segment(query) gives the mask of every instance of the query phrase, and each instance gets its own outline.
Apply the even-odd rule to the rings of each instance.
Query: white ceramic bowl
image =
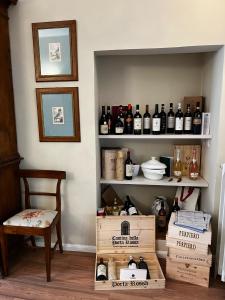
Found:
[[[157,170],[153,170],[145,168],[142,167],[142,170],[144,174],[144,177],[151,180],[160,180],[162,179],[164,174],[165,174],[165,169]]]

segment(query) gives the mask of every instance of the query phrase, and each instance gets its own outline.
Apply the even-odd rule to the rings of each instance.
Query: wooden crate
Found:
[[[167,232],[168,237],[178,239],[184,239],[185,241],[196,242],[202,244],[210,245],[211,243],[212,234],[211,225],[210,223],[209,230],[203,233],[199,233],[194,231],[193,230],[184,228],[174,225],[175,219],[175,213],[172,213],[170,219],[168,226],[168,234]]]
[[[168,256],[171,262],[177,262],[191,264],[199,265],[200,266],[211,267],[212,263],[212,254],[209,246],[208,254],[207,255],[197,254],[199,253],[190,254],[189,252],[174,248],[169,248],[168,251]]]
[[[206,255],[208,254],[208,246],[207,244],[203,244],[193,241],[187,241],[183,239],[172,238],[167,235],[166,238],[166,243],[167,247],[170,247],[182,250],[187,252],[191,254],[195,253]]]
[[[169,278],[194,284],[206,287],[210,286],[209,285],[210,267],[203,266],[199,266],[194,264],[182,263],[178,262],[174,262],[169,258],[167,258],[166,267],[166,272],[167,278]]]
[[[155,252],[155,216],[107,216],[105,217],[97,217],[96,226],[96,266],[101,256],[106,264],[110,256],[112,257],[116,263],[117,276],[117,280],[96,281],[96,269],[95,272],[95,290],[114,290],[121,289],[119,290],[133,289],[160,289],[165,288],[165,278],[162,271]],[[131,280],[127,281],[119,279],[120,267],[127,267],[130,254],[134,257],[134,260],[138,261],[140,256],[143,256],[148,265],[151,279],[143,280]]]

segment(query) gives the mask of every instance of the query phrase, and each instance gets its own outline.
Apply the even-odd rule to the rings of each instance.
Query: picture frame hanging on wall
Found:
[[[39,137],[40,142],[81,142],[80,131],[79,104],[78,93],[78,87],[58,87],[56,88],[36,88],[37,108],[38,117]]]
[[[76,20],[69,20],[67,21],[44,22],[40,23],[32,23],[33,44],[34,56],[35,72],[36,82],[62,81],[78,81],[78,71],[77,48]]]

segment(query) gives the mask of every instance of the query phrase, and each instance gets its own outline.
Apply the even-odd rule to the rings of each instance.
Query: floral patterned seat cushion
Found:
[[[44,228],[49,227],[56,216],[58,212],[53,210],[32,209],[26,209],[10,218],[3,223],[3,225],[20,226],[31,227],[35,227]]]

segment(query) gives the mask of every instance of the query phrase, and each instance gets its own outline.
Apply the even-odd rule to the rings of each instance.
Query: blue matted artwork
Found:
[[[42,94],[42,106],[43,122],[43,126],[44,136],[58,137],[61,136],[63,137],[72,136],[75,134],[74,129],[73,117],[73,113],[72,94],[68,93],[69,94]],[[58,115],[61,114],[61,117]]]
[[[62,74],[69,75],[72,73],[71,67],[70,38],[70,32],[69,28],[56,28],[52,29],[38,29],[39,43],[40,59],[41,75],[58,75]]]

